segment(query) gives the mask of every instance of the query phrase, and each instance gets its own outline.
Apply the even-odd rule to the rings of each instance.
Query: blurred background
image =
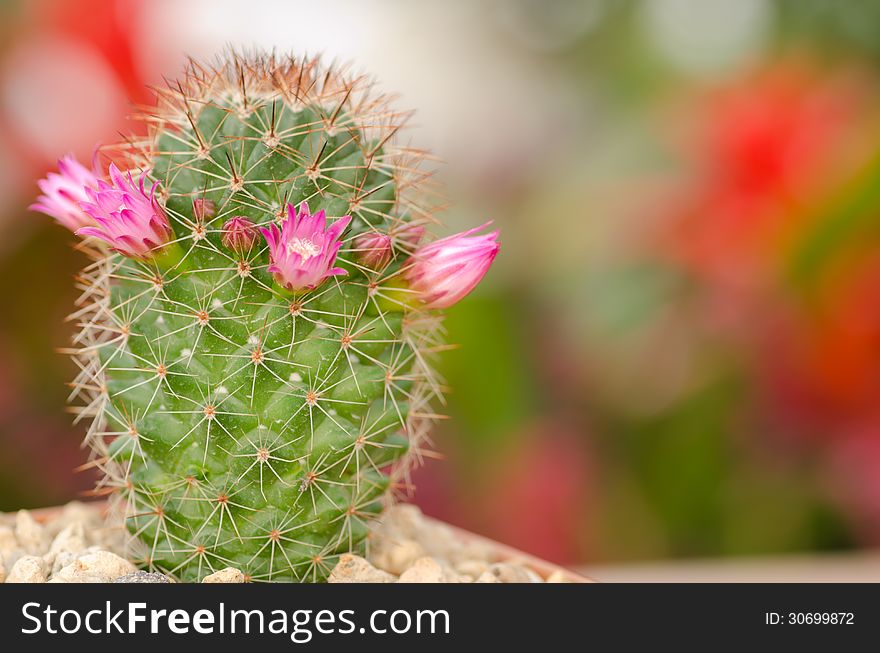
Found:
[[[111,142],[129,128],[129,102],[149,102],[146,86],[177,75],[186,55],[209,58],[228,45],[318,53],[376,74],[381,88],[400,94],[399,106],[418,109],[410,138],[448,162],[439,172],[455,205],[444,218],[450,231],[493,218],[502,231],[503,251],[480,290],[448,313],[449,339],[461,346],[443,357],[441,368],[453,390],[434,438],[439,455],[418,473],[415,500],[428,513],[557,562],[569,564],[844,551],[880,546],[880,31],[880,3],[821,0],[489,0],[474,2],[218,0],[0,0],[0,441],[0,511],[54,504],[80,496],[95,479],[72,470],[86,459],[79,447],[83,433],[64,408],[72,364],[53,350],[68,344],[74,275],[86,260],[70,248],[70,233],[25,208],[37,193],[35,182],[68,150],[88,161],[95,142]]]

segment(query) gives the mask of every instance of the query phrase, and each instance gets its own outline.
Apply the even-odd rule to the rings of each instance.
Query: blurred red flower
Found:
[[[762,433],[787,433],[817,444],[830,469],[839,469],[841,460],[861,457],[859,469],[880,467],[880,227],[880,173],[871,136],[880,126],[872,97],[877,94],[875,81],[854,71],[833,71],[787,62],[755,73],[710,94],[709,101],[693,110],[687,181],[676,189],[664,209],[656,248],[660,257],[685,274],[691,303],[688,315],[723,343],[747,372],[752,402],[768,426]],[[880,534],[880,490],[861,472],[840,496],[860,498],[849,505],[875,526],[864,530]]]

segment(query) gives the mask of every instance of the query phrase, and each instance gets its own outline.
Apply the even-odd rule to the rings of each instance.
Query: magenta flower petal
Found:
[[[124,174],[112,163],[109,169],[110,183],[99,179],[96,188],[86,189],[86,201],[80,202],[80,207],[91,217],[95,224],[76,230],[77,235],[94,237],[106,242],[113,249],[126,256],[143,259],[149,258],[171,240],[172,232],[167,216],[155,198],[156,182],[147,193],[144,187],[146,173],[142,174],[136,185],[130,173]]]
[[[28,209],[41,212],[52,217],[62,225],[74,232],[83,227],[93,225],[94,221],[80,206],[80,202],[87,200],[86,189],[95,189],[98,185],[98,177],[76,160],[71,153],[58,161],[58,173],[50,172],[45,179],[38,181],[38,185],[42,193]]]
[[[307,202],[302,202],[297,212],[292,205],[288,205],[288,216],[280,227],[274,224],[260,229],[269,247],[270,264],[268,268],[278,284],[291,291],[315,289],[328,277],[347,274],[343,268],[333,267],[341,243],[339,238],[352,219],[349,215],[342,217],[326,228],[326,216],[323,210],[311,215]]]
[[[500,248],[497,230],[486,234],[472,235],[491,224],[487,224],[429,243],[416,250],[404,274],[406,280],[427,308],[446,308],[456,303],[473,290],[486,274]]]

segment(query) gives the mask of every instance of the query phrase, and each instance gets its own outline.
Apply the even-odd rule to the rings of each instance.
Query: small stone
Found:
[[[488,566],[485,562],[478,560],[464,560],[457,565],[455,569],[460,574],[467,575],[477,579],[488,570]]]
[[[436,560],[430,557],[422,557],[415,561],[413,565],[402,573],[398,579],[398,583],[440,583],[446,580],[444,570]]]
[[[48,582],[72,583],[89,584],[102,584],[112,582],[112,578],[103,573],[97,573],[91,572],[79,571],[77,572],[57,575],[51,578]]]
[[[483,541],[470,541],[462,542],[460,537],[453,537],[450,543],[450,556],[454,557],[456,561],[478,561],[483,563],[487,566],[495,555],[491,547]]]
[[[51,568],[51,573],[56,573],[74,561],[78,555],[82,554],[86,548],[86,542],[82,522],[71,522],[60,531],[53,540],[48,552],[44,555],[44,559]]]
[[[78,501],[71,501],[62,508],[61,513],[57,521],[60,529],[62,529],[70,524],[77,523],[90,532],[95,532],[101,528],[104,520],[100,509],[94,505]]]
[[[6,583],[42,583],[46,582],[46,573],[45,564],[41,557],[26,555],[19,558],[12,567],[6,579]]]
[[[86,544],[83,525],[81,522],[71,522],[60,531],[53,540],[49,548],[49,554],[56,554],[63,550],[70,551],[81,551],[86,548]]]
[[[110,578],[114,578],[133,572],[137,570],[134,564],[127,560],[113,553],[105,551],[97,551],[82,556],[78,559],[77,563],[86,569],[107,574]]]
[[[8,558],[10,553],[19,547],[12,527],[8,525],[0,525],[0,553]]]
[[[407,539],[378,548],[379,549],[373,557],[374,565],[392,574],[399,575],[412,566],[415,561],[427,555],[424,549],[416,540]]]
[[[53,555],[47,554],[42,557],[50,570],[50,576],[55,576],[63,569],[75,563],[78,557],[83,552],[77,552],[61,551]]]
[[[542,582],[540,576],[528,569],[511,563],[494,563],[489,569],[501,583],[525,583]]]
[[[494,574],[489,571],[485,571],[476,578],[475,583],[499,583],[501,582]]]
[[[394,576],[375,567],[362,557],[351,554],[343,554],[328,578],[328,583],[390,583],[396,581]]]
[[[73,563],[62,568],[55,576],[69,582],[91,583],[96,582],[108,582],[122,576],[135,572],[136,568],[132,563],[112,553],[104,551],[99,551],[79,556]]]
[[[112,581],[115,583],[152,583],[156,584],[167,583],[172,583],[171,579],[167,576],[161,573],[142,571],[137,571],[119,577]]]
[[[571,582],[565,573],[561,570],[554,570],[545,580],[546,583],[569,583]]]
[[[231,567],[227,567],[203,578],[202,583],[245,583],[245,576],[240,570]]]
[[[45,534],[45,529],[38,523],[33,518],[30,512],[26,510],[19,510],[16,516],[15,535],[18,545],[32,555],[41,555],[46,551],[48,543]]]
[[[3,553],[4,560],[6,565],[7,569],[11,569],[14,565],[17,560],[24,556],[29,555],[24,549],[19,548],[15,548],[10,550]]]
[[[528,578],[528,582],[533,583],[545,583],[544,579],[536,572],[530,567],[526,566],[521,566],[520,571],[525,574]]]
[[[423,530],[424,524],[424,519],[421,511],[417,506],[409,504],[398,504],[389,508],[384,514],[383,519],[389,529],[397,532],[398,534],[411,537]]]

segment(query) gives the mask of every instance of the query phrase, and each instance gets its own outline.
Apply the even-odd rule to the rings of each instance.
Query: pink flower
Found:
[[[87,200],[86,189],[95,189],[98,185],[98,180],[95,174],[78,162],[71,153],[58,161],[58,173],[50,172],[46,178],[37,182],[42,193],[28,209],[41,212],[54,218],[62,225],[74,232],[83,227],[93,225],[93,221],[80,207],[79,202]]]
[[[221,239],[224,246],[240,255],[244,254],[252,248],[257,236],[256,228],[253,222],[244,216],[233,216],[223,225]]]
[[[392,243],[391,239],[388,235],[377,232],[370,231],[360,235],[354,240],[354,247],[357,258],[364,265],[374,270],[379,270],[385,267],[391,258],[392,252]]]
[[[327,228],[324,209],[310,215],[308,203],[302,202],[297,213],[292,205],[288,205],[288,215],[280,229],[274,224],[260,230],[268,243],[270,263],[268,268],[278,284],[291,291],[317,288],[327,277],[348,274],[343,268],[332,267],[341,244],[338,239],[351,220],[350,216],[341,217]]]
[[[427,308],[446,308],[457,302],[473,290],[485,275],[499,250],[500,245],[497,241],[498,231],[482,235],[472,235],[491,224],[487,223],[482,226],[429,243],[419,248],[414,254],[404,274],[411,288],[417,292]]]
[[[154,183],[148,194],[144,188],[146,173],[141,176],[137,186],[133,180],[130,172],[125,175],[112,163],[109,169],[112,184],[99,179],[97,189],[86,189],[87,201],[81,202],[82,209],[95,220],[96,226],[81,227],[76,233],[82,236],[90,236],[103,240],[119,253],[134,258],[149,259],[172,238],[172,231],[167,217],[153,195],[158,182]]]

